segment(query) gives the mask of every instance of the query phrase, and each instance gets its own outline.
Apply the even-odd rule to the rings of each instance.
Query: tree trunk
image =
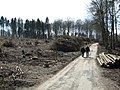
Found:
[[[118,41],[117,30],[117,17],[115,15],[115,24],[116,34],[116,38],[115,43],[119,42]]]
[[[114,36],[115,38],[114,31],[114,0],[112,0],[112,49],[115,49],[115,39]]]
[[[47,28],[48,34],[48,39],[50,39],[50,33],[49,24],[47,24]]]
[[[69,37],[70,28],[68,26],[68,30],[67,34]]]
[[[106,36],[105,34],[106,38],[105,43],[106,41],[105,45],[106,44],[105,46],[107,50],[108,48],[108,38],[109,34],[108,27],[108,1],[106,0]]]

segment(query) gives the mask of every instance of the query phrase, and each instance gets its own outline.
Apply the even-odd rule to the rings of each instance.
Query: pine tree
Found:
[[[14,20],[12,17],[11,21],[11,25],[12,33],[12,37],[17,37],[17,29],[16,31],[17,27],[16,20],[18,19],[14,18]]]
[[[30,23],[28,19],[25,21],[24,27],[25,31],[24,29],[24,37],[28,38],[29,36],[30,38]]]
[[[43,39],[46,38],[45,33],[45,23],[43,21],[41,25],[43,26],[41,26],[42,30],[42,37]]]
[[[50,32],[51,34],[50,28],[49,19],[50,18],[46,17],[45,26],[46,31],[47,29],[47,36],[49,40],[50,38]]]
[[[42,25],[40,20],[39,19],[38,17],[36,24],[36,28],[37,34],[36,34],[38,39],[39,38],[40,38],[42,31],[41,32],[42,28]]]
[[[21,28],[20,17],[18,20],[18,37],[22,36],[21,35]]]
[[[9,31],[10,21],[8,19],[6,22],[7,34],[8,38],[10,35],[10,29]]]
[[[4,18],[5,17],[1,16],[1,28],[2,26],[1,32],[1,36],[4,36]]]

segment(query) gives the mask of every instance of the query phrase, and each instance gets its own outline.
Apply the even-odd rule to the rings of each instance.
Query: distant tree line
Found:
[[[56,20],[52,23],[52,28],[55,34],[55,38],[56,37],[60,35],[61,35],[76,36],[90,38],[95,38],[96,35],[95,30],[93,27],[93,21],[92,21],[88,19],[87,19],[84,21],[83,21],[80,19],[79,19],[75,21],[70,18],[66,18],[68,19],[63,21],[62,19]]]
[[[31,20],[26,19],[24,22],[21,18],[16,19],[18,18],[13,18],[10,20],[9,20],[5,17],[1,16],[0,21],[0,27],[1,25],[0,32],[0,36],[14,37],[23,38],[37,38],[41,39],[48,38],[48,39],[52,38],[56,38],[61,35],[76,36],[90,38],[94,38],[96,33],[95,34],[95,29],[93,27],[93,21],[89,20],[81,21],[83,20],[79,19],[75,21],[73,19],[69,18],[65,19],[67,20],[58,19],[56,20],[52,23],[49,22],[49,18],[47,16],[45,22],[41,21],[39,18],[36,20],[33,19]]]

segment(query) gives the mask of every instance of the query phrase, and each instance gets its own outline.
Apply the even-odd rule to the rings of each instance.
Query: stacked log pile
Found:
[[[99,55],[97,59],[97,60],[101,67],[112,68],[120,68],[120,56],[115,55],[111,54],[105,54],[104,52],[100,54]]]

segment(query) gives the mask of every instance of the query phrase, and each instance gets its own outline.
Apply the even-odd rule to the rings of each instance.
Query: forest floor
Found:
[[[0,44],[2,52],[1,51],[0,58],[0,66],[1,66],[6,69],[6,68],[14,71],[16,68],[16,66],[19,66],[22,70],[24,72],[22,76],[17,76],[15,80],[15,85],[13,79],[10,77],[5,77],[4,82],[3,84],[1,81],[0,90],[21,90],[24,88],[28,88],[34,86],[35,86],[42,83],[50,78],[63,68],[69,63],[73,60],[80,55],[80,52],[64,52],[58,51],[58,52],[51,50],[50,49],[51,46],[53,42],[53,40],[47,41],[49,40],[37,40],[38,44],[36,45],[35,46],[36,39],[11,39],[11,41],[14,45],[14,47],[6,47],[2,46],[2,44],[9,40],[6,38],[0,38]],[[22,51],[24,51],[25,54],[24,55]],[[1,69],[0,69],[1,72],[3,70]]]

